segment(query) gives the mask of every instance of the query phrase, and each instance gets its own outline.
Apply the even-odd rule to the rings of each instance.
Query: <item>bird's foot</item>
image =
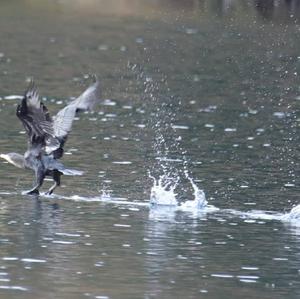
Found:
[[[52,195],[53,191],[54,190],[47,190],[49,191],[45,192],[45,195],[49,196]]]
[[[26,191],[22,192],[23,195],[39,195],[39,190],[37,189],[33,189]]]

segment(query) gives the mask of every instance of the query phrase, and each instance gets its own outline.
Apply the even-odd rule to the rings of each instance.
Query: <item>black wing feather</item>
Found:
[[[40,102],[38,92],[35,86],[33,81],[31,81],[20,104],[18,105],[16,113],[17,117],[21,120],[26,131],[31,144],[36,143],[42,143],[42,145],[46,145],[47,143],[51,143],[55,146],[59,146],[59,143],[54,136],[53,123],[48,110],[44,104]]]

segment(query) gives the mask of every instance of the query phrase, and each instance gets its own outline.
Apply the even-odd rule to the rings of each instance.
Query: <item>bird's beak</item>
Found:
[[[0,158],[1,158],[7,161],[8,159],[8,155],[6,154],[0,154]]]

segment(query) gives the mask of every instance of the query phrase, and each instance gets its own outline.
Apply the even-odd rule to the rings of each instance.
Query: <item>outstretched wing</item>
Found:
[[[68,135],[72,128],[73,121],[75,117],[77,112],[81,111],[85,111],[92,110],[94,106],[100,99],[100,83],[96,78],[96,81],[85,90],[80,96],[65,107],[57,113],[57,114],[54,118],[53,126],[54,136],[58,138],[61,143],[61,147],[63,146],[66,140]]]
[[[47,108],[44,104],[40,102],[38,92],[35,86],[33,81],[31,81],[27,90],[20,104],[18,105],[16,113],[17,117],[21,120],[26,131],[31,145],[34,143],[39,143],[42,145],[53,143],[53,146],[59,146],[59,143],[54,136],[53,123]]]
[[[75,105],[71,104],[69,104],[57,113],[58,114],[54,117],[53,130],[54,128],[54,133],[57,138],[61,140],[63,140],[67,138],[67,136],[71,130],[73,121],[76,115],[76,111],[77,109]]]
[[[87,88],[80,96],[69,104],[70,105],[75,105],[76,107],[77,112],[82,111],[92,111],[96,103],[100,100],[101,96],[101,92],[100,83],[95,75],[93,75],[94,83]]]
[[[54,119],[53,127],[55,136],[62,139],[66,137],[71,130],[73,121],[76,115],[76,112],[83,111],[87,111],[92,110],[94,106],[100,99],[101,93],[99,80],[95,79],[97,80],[91,85],[76,99],[68,104],[68,105],[58,112]]]

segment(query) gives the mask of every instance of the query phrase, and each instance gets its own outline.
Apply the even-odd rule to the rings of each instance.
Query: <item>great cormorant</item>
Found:
[[[51,195],[55,188],[60,185],[60,179],[61,175],[82,175],[82,171],[67,169],[62,163],[58,161],[63,155],[63,147],[71,130],[73,121],[78,111],[83,111],[92,110],[94,105],[100,100],[100,84],[95,76],[95,82],[91,85],[76,99],[71,102],[65,107],[57,113],[56,117],[51,117],[46,107],[39,99],[39,94],[32,80],[27,89],[21,102],[17,107],[16,114],[21,121],[28,135],[28,148],[24,155],[16,153],[1,154],[0,157],[4,159],[8,162],[19,168],[32,169],[35,174],[35,182],[32,188],[25,193],[29,194],[39,194],[39,189],[42,185],[45,177],[48,176],[52,177],[54,181],[54,185],[48,190],[47,194]]]

